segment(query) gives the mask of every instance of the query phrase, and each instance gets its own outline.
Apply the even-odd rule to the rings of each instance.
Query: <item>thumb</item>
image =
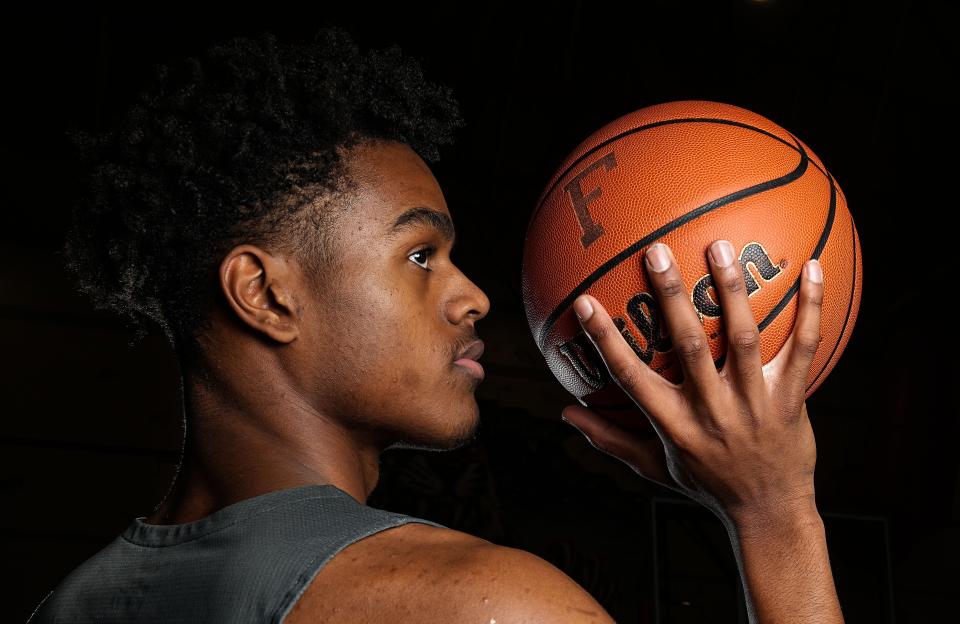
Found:
[[[663,446],[659,436],[650,436],[642,437],[622,428],[589,408],[571,404],[562,411],[561,418],[582,433],[591,445],[598,450],[624,462],[643,477],[675,490],[680,491],[669,471]]]

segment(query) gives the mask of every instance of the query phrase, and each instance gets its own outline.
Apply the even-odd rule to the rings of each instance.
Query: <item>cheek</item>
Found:
[[[337,302],[335,309],[328,311],[334,315],[335,335],[331,338],[335,344],[333,373],[352,379],[361,380],[359,392],[369,391],[381,395],[387,394],[407,402],[414,400],[429,386],[444,385],[444,375],[455,373],[444,368],[450,363],[450,345],[445,344],[441,333],[442,322],[424,301],[430,298],[429,292],[420,292],[412,285],[386,285],[376,280],[381,274],[373,272],[355,275],[330,299]]]
[[[333,339],[343,368],[364,375],[369,382],[375,385],[416,385],[424,381],[428,369],[436,366],[436,355],[430,353],[430,345],[435,344],[438,338],[425,330],[427,322],[422,316],[424,311],[413,307],[411,303],[403,299],[396,290],[359,284],[355,290],[344,294],[335,313],[336,332]]]
[[[403,387],[417,387],[422,383],[423,379],[420,373],[414,368],[408,367],[404,367],[401,371],[399,379],[399,384]]]

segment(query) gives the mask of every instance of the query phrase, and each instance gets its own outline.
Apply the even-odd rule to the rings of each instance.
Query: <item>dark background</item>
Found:
[[[452,86],[468,120],[458,142],[434,168],[459,231],[455,261],[490,297],[493,308],[477,328],[487,344],[485,381],[478,390],[483,420],[477,442],[450,454],[389,450],[370,505],[420,516],[548,559],[590,591],[619,622],[744,622],[740,585],[726,536],[713,514],[593,450],[581,435],[558,419],[561,408],[574,401],[551,375],[530,335],[520,299],[520,262],[524,230],[536,197],[566,154],[590,133],[620,115],[651,104],[680,99],[713,99],[755,110],[799,136],[826,164],[845,192],[861,239],[865,275],[860,313],[848,347],[830,376],[807,402],[818,445],[816,488],[846,622],[929,622],[955,618],[954,598],[960,575],[960,469],[956,450],[960,427],[952,394],[960,371],[955,356],[951,217],[955,162],[952,39],[945,3],[768,2],[553,2],[538,8],[514,2],[372,5],[276,4],[252,11],[239,5],[73,8],[6,15],[1,41],[4,135],[0,222],[0,605],[2,621],[22,621],[65,574],[116,536],[134,516],[149,514],[172,479],[180,443],[178,373],[172,354],[158,335],[132,348],[124,325],[72,292],[57,255],[76,186],[75,164],[63,132],[71,124],[103,128],[126,106],[151,63],[199,52],[214,40],[271,30],[282,40],[307,39],[321,24],[343,24],[365,48],[397,44],[421,60],[429,77]]]

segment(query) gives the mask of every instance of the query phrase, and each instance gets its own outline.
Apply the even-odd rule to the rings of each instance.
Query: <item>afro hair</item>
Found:
[[[396,47],[361,52],[348,33],[337,27],[325,27],[306,43],[281,45],[269,31],[253,38],[240,37],[210,46],[201,59],[189,57],[167,65],[154,65],[153,75],[114,128],[97,133],[75,128],[68,133],[84,169],[85,192],[75,205],[63,250],[66,267],[97,309],[110,309],[127,321],[137,341],[158,327],[181,357],[195,354],[208,321],[219,261],[234,246],[247,242],[294,255],[309,276],[323,277],[334,238],[332,198],[350,187],[341,158],[343,150],[369,138],[403,141],[427,161],[439,160],[438,146],[453,143],[453,133],[464,124],[450,88],[426,82],[419,64]]]

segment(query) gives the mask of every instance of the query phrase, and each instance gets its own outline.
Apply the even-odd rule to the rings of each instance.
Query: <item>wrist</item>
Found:
[[[728,514],[728,527],[739,539],[761,537],[767,535],[782,536],[789,534],[814,530],[823,530],[823,522],[813,497],[785,501],[779,501],[774,504],[756,505],[742,507]]]
[[[797,501],[789,505],[763,506],[744,509],[728,527],[731,543],[741,576],[750,622],[826,622],[842,624],[844,620],[833,581],[823,521],[811,499],[806,502]]]

